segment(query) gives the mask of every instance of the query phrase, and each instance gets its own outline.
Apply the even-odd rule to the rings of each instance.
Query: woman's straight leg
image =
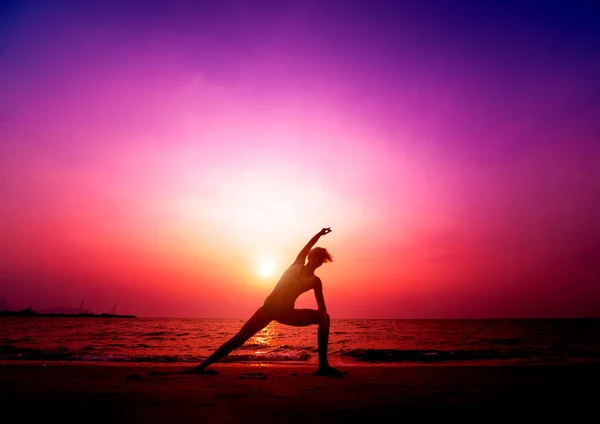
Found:
[[[271,315],[265,312],[261,306],[255,313],[242,327],[237,334],[224,343],[202,363],[189,371],[192,373],[203,373],[207,367],[225,357],[233,350],[241,346],[251,337],[267,326],[272,320]]]

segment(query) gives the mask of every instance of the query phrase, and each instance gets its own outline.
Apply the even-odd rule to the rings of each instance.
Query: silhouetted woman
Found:
[[[241,346],[251,337],[264,328],[273,320],[285,325],[296,326],[307,326],[313,324],[318,324],[318,370],[313,374],[337,377],[341,377],[342,373],[328,364],[327,354],[330,322],[324,299],[321,279],[315,275],[314,271],[324,263],[332,261],[332,257],[326,249],[319,247],[312,248],[321,236],[331,232],[331,228],[324,228],[316,234],[300,252],[292,265],[285,271],[274,289],[261,306],[233,337],[222,345],[201,364],[186,371],[192,373],[204,373],[207,367],[226,356],[233,350]],[[295,302],[299,295],[313,289],[319,310],[309,309],[295,309]]]

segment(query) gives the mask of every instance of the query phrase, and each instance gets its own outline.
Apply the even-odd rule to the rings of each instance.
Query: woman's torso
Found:
[[[293,308],[296,300],[302,293],[314,288],[315,274],[306,275],[303,271],[303,265],[297,264],[293,264],[285,271],[277,284],[269,296],[265,299],[264,306],[270,306],[288,308]]]

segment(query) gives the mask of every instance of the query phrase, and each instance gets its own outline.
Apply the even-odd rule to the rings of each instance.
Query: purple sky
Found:
[[[0,8],[0,298],[6,295],[9,308],[78,306],[82,299],[97,312],[108,311],[117,300],[122,311],[144,316],[245,317],[254,311],[305,242],[322,227],[331,226],[334,232],[322,241],[336,260],[320,269],[332,315],[342,317],[448,318],[600,316],[600,7],[591,2],[493,1],[198,1],[7,1]],[[255,272],[268,260],[277,272],[267,280]],[[314,299],[301,299],[299,306],[313,307]]]

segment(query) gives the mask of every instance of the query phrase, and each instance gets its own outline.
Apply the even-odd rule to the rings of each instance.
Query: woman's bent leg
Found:
[[[293,309],[275,319],[282,324],[294,326],[305,326],[313,324],[318,324],[318,355],[319,363],[317,372],[314,374],[335,377],[343,377],[342,373],[329,365],[328,358],[328,344],[330,325],[330,318],[328,313],[320,313],[316,310],[308,309]]]
[[[329,314],[322,314],[319,316],[318,333],[318,347],[319,369],[329,366],[327,354],[328,348],[328,343],[330,328],[330,319]]]
[[[208,366],[218,361],[228,355],[233,350],[243,345],[248,339],[268,325],[272,321],[272,317],[264,311],[261,306],[255,313],[242,327],[237,334],[222,345],[203,362],[188,372],[195,373],[203,373]]]

